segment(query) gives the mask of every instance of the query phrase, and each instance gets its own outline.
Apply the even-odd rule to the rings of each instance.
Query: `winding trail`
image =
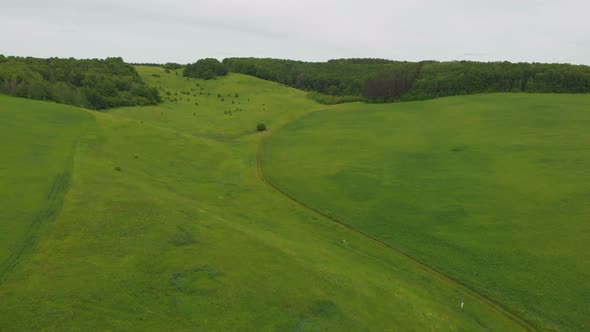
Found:
[[[501,304],[489,298],[485,295],[471,288],[462,282],[451,277],[422,262],[398,248],[348,224],[337,218],[324,213],[313,207],[297,199],[266,178],[263,171],[263,159],[264,141],[269,138],[271,134],[269,132],[266,137],[259,139],[256,161],[257,174],[260,179],[275,191],[301,207],[335,223],[351,231],[371,240],[405,258],[414,263],[420,270],[450,286],[457,288],[473,298],[473,300],[485,304],[493,310],[513,321],[527,331],[538,331],[533,325],[522,318],[519,317]]]

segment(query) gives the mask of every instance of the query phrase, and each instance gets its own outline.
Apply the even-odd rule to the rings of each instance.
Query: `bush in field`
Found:
[[[257,127],[257,131],[262,132],[262,131],[266,131],[267,129],[266,125],[263,123],[258,123]]]

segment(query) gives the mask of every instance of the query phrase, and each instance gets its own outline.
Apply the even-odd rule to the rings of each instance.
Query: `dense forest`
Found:
[[[590,67],[565,64],[556,64],[458,61],[452,62],[425,61],[421,62],[402,62],[380,59],[338,59],[320,63],[275,59],[229,58],[223,61],[231,71],[255,76],[312,92],[310,96],[318,101],[328,103],[362,100],[373,102],[383,102],[399,100],[414,100],[434,98],[444,96],[494,92],[532,92],[585,93],[590,92]]]
[[[85,60],[52,58],[46,59],[27,57],[6,57],[0,54],[0,93],[33,99],[53,101],[98,110],[114,107],[123,106],[156,104],[161,101],[157,89],[148,87],[142,80],[132,65],[124,63],[121,58],[93,59]]]
[[[333,60],[323,63],[307,62],[288,60],[245,58],[227,58],[222,61],[227,65],[230,71],[251,75],[264,79],[277,82],[300,89],[336,96],[355,96],[362,95],[365,83],[368,79],[381,73],[393,70],[405,63],[378,59],[343,59]]]
[[[422,99],[453,95],[495,92],[585,93],[590,92],[590,67],[565,64],[554,64],[495,62],[484,63],[476,62],[461,61],[459,62],[430,62],[423,65],[410,93],[405,97],[409,99]]]

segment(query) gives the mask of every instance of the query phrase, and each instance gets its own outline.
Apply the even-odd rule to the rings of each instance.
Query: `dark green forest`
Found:
[[[556,64],[458,61],[450,62],[425,61],[419,62],[401,62],[379,59],[338,59],[325,62],[307,62],[275,59],[229,58],[223,61],[231,71],[255,76],[312,92],[309,96],[321,102],[330,103],[363,100],[371,102],[386,102],[400,100],[420,100],[445,96],[495,92],[522,92],[585,93],[590,92],[590,67],[566,64]]]
[[[120,58],[95,59],[81,60],[71,58],[67,59],[54,58],[44,59],[28,57],[6,57],[0,54],[0,93],[33,99],[52,101],[96,110],[100,110],[112,107],[155,104],[161,101],[157,89],[148,87],[142,80],[132,65],[126,63]]]
[[[424,99],[444,96],[496,92],[527,92],[550,93],[590,93],[590,67],[576,65],[562,64],[521,63],[499,62],[484,63],[478,62],[461,61],[459,62],[431,62],[423,64],[411,90],[406,99]]]
[[[289,60],[246,58],[226,58],[222,62],[227,65],[230,71],[255,76],[260,78],[277,82],[303,90],[313,91],[323,94],[337,96],[359,96],[363,94],[365,83],[368,79],[385,72],[393,70],[405,63],[394,61],[378,59],[339,59],[326,62],[306,62]]]
[[[220,62],[216,59],[210,58],[201,59],[196,62],[192,64],[187,64],[184,68],[183,75],[187,77],[198,78],[207,80],[212,79],[219,76],[224,76],[228,74],[228,69],[226,65]]]

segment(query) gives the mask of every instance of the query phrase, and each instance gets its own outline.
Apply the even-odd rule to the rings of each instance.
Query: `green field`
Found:
[[[497,95],[441,99],[428,102],[388,105],[350,104],[327,108],[308,99],[302,91],[239,74],[208,81],[185,78],[157,67],[137,67],[145,82],[159,88],[166,101],[160,105],[114,109],[104,113],[51,103],[0,96],[0,137],[3,141],[0,186],[3,199],[0,225],[0,331],[155,331],[250,331],[517,331],[534,329],[517,317],[524,317],[543,330],[584,330],[587,315],[588,255],[582,246],[589,236],[583,222],[589,211],[583,203],[589,152],[586,147],[588,118],[582,107],[590,101],[586,96]],[[277,191],[266,179],[310,206],[353,225],[383,242],[341,225]],[[564,198],[560,211],[554,211],[550,200]],[[270,130],[260,134],[254,129],[262,121]],[[390,247],[398,248],[427,264],[422,264]],[[532,163],[532,158],[545,164],[542,170]],[[438,215],[445,224],[431,220]]]
[[[2,212],[0,226],[0,284],[7,275],[8,271],[25,258],[48,225],[53,222],[61,207],[64,192],[71,178],[72,158],[77,141],[92,120],[91,116],[77,108],[57,104],[18,99],[0,95],[0,133],[2,140],[0,151],[2,158],[0,165],[0,208]]]
[[[590,141],[590,95],[493,94],[438,99],[434,101],[379,105],[349,104],[327,111],[310,114],[278,131],[265,143],[264,168],[270,181],[298,200],[396,248],[501,303],[542,329],[583,331],[590,329],[590,254],[587,247],[590,242],[590,150],[588,145]]]

